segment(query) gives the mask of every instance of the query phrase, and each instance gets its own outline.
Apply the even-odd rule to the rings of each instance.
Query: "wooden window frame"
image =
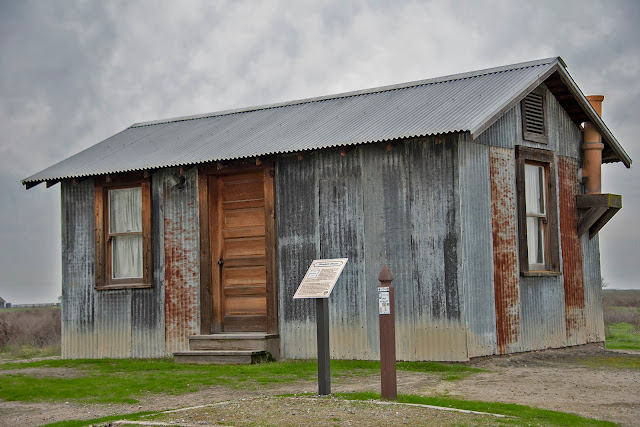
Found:
[[[544,90],[541,88],[537,88],[521,101],[522,134],[524,140],[545,144],[548,144],[548,134],[547,115],[546,96]],[[532,94],[540,96],[542,101],[542,117],[543,133],[541,134],[534,132],[527,131],[527,118],[525,100]]]
[[[560,275],[558,217],[558,203],[556,186],[557,178],[555,153],[551,151],[520,146],[516,146],[516,166],[517,208],[519,234],[518,232],[519,246],[520,270],[522,275],[534,276],[551,275]],[[533,164],[544,167],[546,188],[545,189],[546,218],[545,249],[545,260],[541,270],[537,264],[530,265],[528,253],[526,202],[525,187],[525,164]]]
[[[150,288],[152,284],[152,261],[151,201],[150,178],[137,173],[114,177],[101,176],[95,179],[94,189],[95,221],[95,289],[100,290],[138,288]],[[109,213],[108,190],[140,187],[142,194],[142,216],[143,278],[135,278],[113,279],[111,268],[111,243],[109,237]]]

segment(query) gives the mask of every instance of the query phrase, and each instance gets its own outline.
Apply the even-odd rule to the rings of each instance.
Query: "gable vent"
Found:
[[[547,143],[544,104],[544,94],[536,91],[529,94],[522,102],[522,114],[523,138],[526,140],[542,143]]]

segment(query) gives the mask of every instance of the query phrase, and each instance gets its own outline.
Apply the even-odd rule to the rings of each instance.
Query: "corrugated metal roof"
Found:
[[[458,132],[469,132],[474,138],[547,78],[557,71],[580,105],[601,131],[605,142],[625,165],[630,166],[631,160],[586,100],[567,72],[561,59],[557,57],[531,62],[391,86],[250,108],[136,124],[113,136],[22,181],[28,188],[35,183],[70,178],[250,157],[412,137]]]

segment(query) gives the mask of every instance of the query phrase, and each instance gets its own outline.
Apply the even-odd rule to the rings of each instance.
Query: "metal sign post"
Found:
[[[317,328],[318,374],[318,395],[328,395],[331,393],[330,370],[329,322],[328,303],[328,298],[316,298],[316,305]]]
[[[382,399],[397,400],[397,395],[395,327],[394,288],[391,284],[393,277],[391,271],[385,265],[380,272],[379,279],[381,285],[378,289],[379,301],[380,350],[381,382],[381,395]]]
[[[335,284],[348,260],[344,258],[342,259],[314,260],[312,263],[299,286],[293,298],[295,299],[306,298],[311,298],[316,299],[317,339],[318,363],[318,395],[327,395],[331,393],[330,374],[329,318],[328,305],[328,299]]]

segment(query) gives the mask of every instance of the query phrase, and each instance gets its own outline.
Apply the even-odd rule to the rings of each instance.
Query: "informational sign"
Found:
[[[293,298],[295,299],[304,298],[328,298],[348,260],[346,257],[341,259],[335,259],[313,260],[308,270],[298,288]]]
[[[390,294],[389,287],[378,287],[379,297],[379,315],[387,314],[391,314],[391,309]]]

